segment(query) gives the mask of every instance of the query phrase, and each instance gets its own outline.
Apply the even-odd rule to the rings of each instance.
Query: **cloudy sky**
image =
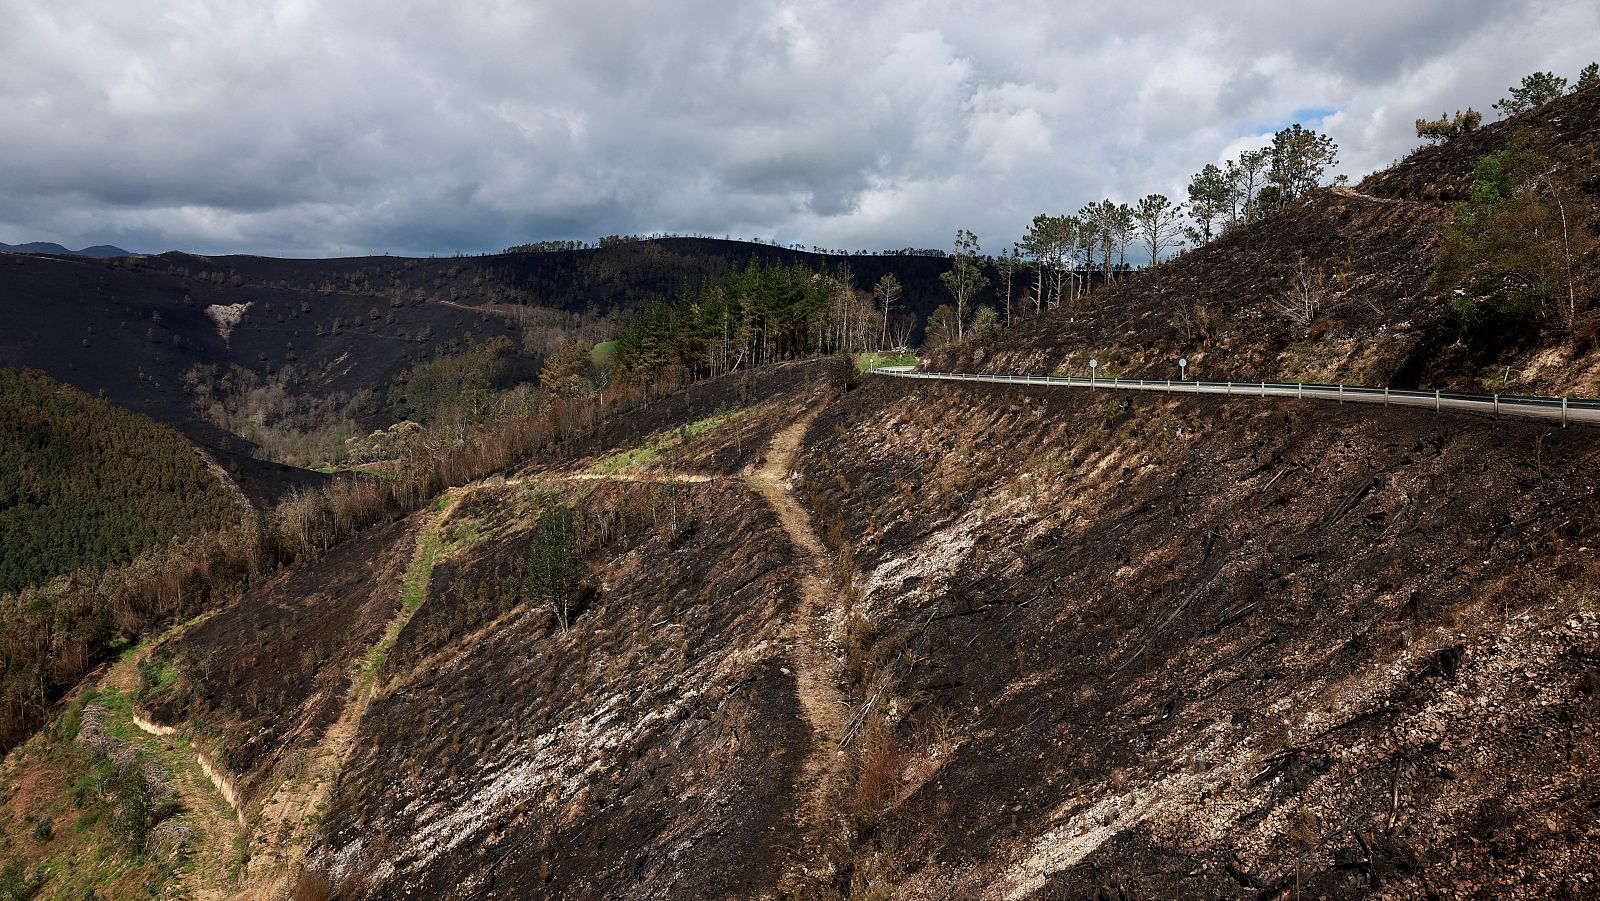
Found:
[[[1331,133],[1342,148],[1341,170],[1355,177],[1397,159],[1415,144],[1412,119],[1472,105],[1484,110],[1527,71],[1550,68],[1570,78],[1600,50],[1600,4],[1592,0],[1312,0],[981,3],[890,0],[878,3],[754,0],[466,0],[462,2],[259,0],[118,0],[52,3],[0,1],[0,240],[308,256],[496,250],[526,240],[667,231],[746,236],[853,249],[947,245],[955,227],[972,227],[991,251],[1014,239],[1035,212],[1071,212],[1090,199],[1181,192],[1190,174],[1297,120]]]

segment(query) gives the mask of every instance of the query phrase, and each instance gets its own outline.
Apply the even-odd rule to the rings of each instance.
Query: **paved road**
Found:
[[[1181,394],[1207,394],[1246,397],[1288,397],[1347,403],[1358,403],[1425,408],[1440,412],[1461,412],[1551,420],[1562,423],[1600,423],[1600,400],[1573,398],[1471,394],[1436,391],[1421,391],[1362,386],[1271,382],[1224,382],[1089,378],[1049,376],[927,372],[912,371],[910,367],[887,367],[873,370],[876,374],[901,378],[1034,385],[1109,390],[1148,391]]]

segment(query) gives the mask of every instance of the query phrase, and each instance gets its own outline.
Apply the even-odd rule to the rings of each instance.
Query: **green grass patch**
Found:
[[[909,353],[901,353],[876,351],[858,354],[856,358],[858,367],[865,372],[880,368],[898,366],[915,366],[918,362],[916,355]]]
[[[386,668],[388,655],[411,616],[426,599],[436,558],[442,541],[441,534],[446,530],[439,518],[447,503],[447,495],[440,495],[434,503],[435,515],[419,536],[416,550],[403,578],[399,596],[402,613],[390,620],[383,635],[369,650],[357,667],[356,678],[363,684],[368,683]]]
[[[405,574],[400,593],[400,599],[403,606],[408,609],[414,610],[425,600],[440,542],[440,531],[436,525],[430,525],[419,538],[416,552]]]
[[[610,366],[617,352],[617,343],[614,339],[596,344],[591,351],[591,361],[595,367],[603,369]]]
[[[640,446],[613,454],[602,459],[589,467],[592,472],[603,474],[612,474],[650,464],[666,453],[682,447],[701,435],[743,414],[746,410],[733,410],[716,414],[676,428],[652,434]]]
[[[484,519],[468,518],[453,521],[444,528],[440,550],[448,553],[477,544],[489,531],[489,525]]]

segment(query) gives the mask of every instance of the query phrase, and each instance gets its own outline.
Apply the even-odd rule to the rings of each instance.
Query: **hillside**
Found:
[[[834,257],[744,242],[681,238],[619,244],[596,249],[428,259],[381,257],[323,260],[284,260],[250,256],[200,257],[180,253],[100,261],[19,253],[0,261],[0,361],[44,371],[53,377],[173,426],[202,444],[227,452],[259,456],[261,452],[238,425],[202,414],[203,400],[247,384],[263,386],[295,410],[294,423],[335,423],[349,435],[388,425],[401,415],[391,404],[394,385],[411,366],[500,339],[535,372],[535,362],[573,338],[597,341],[614,336],[637,309],[652,299],[674,297],[684,286],[723,277],[753,260],[833,269],[847,264],[859,289],[866,290],[883,274],[893,272],[904,286],[903,309],[922,318],[948,296],[937,277],[949,264],[941,257],[899,255]]]
[[[228,889],[259,897],[664,897],[786,894],[803,897],[1284,897],[1519,897],[1519,885],[1580,887],[1595,865],[1589,772],[1600,750],[1591,729],[1600,629],[1593,603],[1600,518],[1585,498],[1596,457],[1588,431],[1409,411],[925,385],[874,378],[848,392],[824,363],[712,381],[622,417],[534,464],[448,493],[429,508],[280,576],[119,665],[128,694],[85,703],[83,716],[125,723],[124,740],[169,748],[163,784],[205,777],[211,786],[164,814],[190,826],[189,854],[211,860],[205,836],[244,836],[247,863],[170,876],[188,891]],[[59,822],[80,741],[60,731],[37,739],[7,764],[13,824],[52,809]],[[77,846],[17,837],[60,860]],[[50,885],[81,884],[59,868]]]
[[[1541,161],[1541,171],[1559,188],[1573,236],[1600,236],[1600,88],[1590,88],[1437,147],[1423,148],[1387,170],[1369,176],[1353,188],[1336,187],[1312,193],[1282,212],[1243,227],[1096,295],[1078,309],[1056,311],[985,340],[951,347],[932,356],[928,369],[1088,374],[1088,360],[1098,359],[1110,373],[1149,378],[1178,378],[1178,358],[1188,358],[1191,377],[1214,380],[1305,380],[1512,393],[1600,395],[1600,356],[1594,343],[1600,308],[1600,244],[1570,265],[1580,288],[1575,326],[1542,328],[1524,318],[1464,323],[1451,307],[1453,298],[1430,287],[1447,218],[1472,185],[1475,162],[1487,154],[1514,147]]]
[[[145,417],[132,414],[57,383],[39,373],[0,369],[0,594],[9,594],[79,568],[101,569],[130,562],[146,551],[195,534],[218,530],[237,521],[245,509],[244,499],[220,471],[178,434]]]
[[[628,398],[566,399],[446,477],[442,464],[385,508],[378,480],[344,482],[383,513],[345,525],[332,507],[294,536],[297,554],[162,633],[131,644],[0,764],[0,890],[64,897],[344,898],[1294,899],[1593,897],[1600,874],[1600,558],[1594,431],[1509,419],[1311,400],[1165,395],[908,380],[861,374],[841,359],[778,363]],[[1329,189],[1067,309],[937,352],[927,368],[1079,372],[1095,357],[1105,373],[1166,376],[1180,354],[1201,378],[1297,378],[1482,388],[1600,393],[1595,358],[1578,321],[1464,317],[1430,282],[1453,210],[1483,154],[1512,146],[1551,161],[1576,225],[1594,228],[1596,88],[1407,160],[1353,188]],[[320,299],[382,288],[416,311],[448,304],[427,291],[469,290],[468,261],[349,263]],[[240,261],[218,278],[142,267],[130,273],[245,291],[307,292],[321,262],[268,284],[269,262]],[[1299,275],[1327,290],[1317,314],[1296,322],[1278,303]],[[480,292],[450,302],[488,310],[514,282],[484,277]]]

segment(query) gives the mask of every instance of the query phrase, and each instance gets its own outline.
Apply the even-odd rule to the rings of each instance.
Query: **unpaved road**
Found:
[[[801,554],[807,570],[801,584],[801,607],[785,629],[785,640],[791,649],[799,700],[812,734],[812,746],[805,764],[802,787],[805,799],[800,815],[803,832],[813,841],[825,826],[829,813],[839,806],[833,796],[839,780],[842,759],[838,749],[846,730],[848,709],[837,686],[842,668],[832,648],[837,593],[828,573],[832,559],[811,524],[808,513],[793,496],[788,479],[806,432],[821,410],[819,406],[774,437],[761,464],[747,474],[748,485],[771,505],[792,543]],[[815,859],[820,855],[806,854],[807,859]]]

